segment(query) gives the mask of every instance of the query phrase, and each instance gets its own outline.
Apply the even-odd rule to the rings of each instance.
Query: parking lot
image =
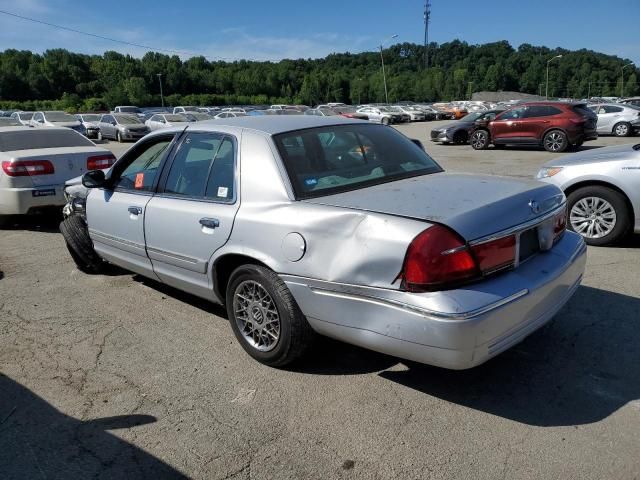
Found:
[[[128,477],[222,479],[374,478],[378,479],[467,478],[538,478],[623,479],[640,478],[640,283],[640,237],[636,235],[614,249],[589,247],[587,269],[580,289],[552,323],[481,367],[459,373],[415,364],[325,339],[319,340],[312,354],[291,369],[279,370],[263,366],[246,355],[232,334],[223,309],[136,275],[112,268],[108,275],[88,276],[76,270],[54,220],[35,216],[0,232],[0,478],[124,478]],[[468,146],[436,145],[428,141],[430,129],[446,121],[398,126],[407,136],[420,139],[430,154],[448,171],[496,174],[528,178],[555,155],[536,148],[477,151]],[[585,149],[634,142],[633,138],[602,137],[584,145]],[[130,144],[105,143],[118,157]]]

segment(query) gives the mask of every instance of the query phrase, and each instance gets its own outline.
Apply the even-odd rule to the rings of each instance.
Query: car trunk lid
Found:
[[[564,195],[556,186],[530,180],[483,175],[438,173],[378,185],[349,192],[304,200],[306,202],[382,213],[444,224],[455,230],[469,242],[533,221],[560,206],[564,201]]]

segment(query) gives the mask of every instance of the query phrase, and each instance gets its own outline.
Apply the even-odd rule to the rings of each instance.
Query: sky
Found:
[[[99,35],[155,48],[179,51],[182,59],[194,55],[204,55],[211,59],[235,60],[239,59],[278,60],[285,58],[319,58],[333,52],[373,51],[383,41],[396,34],[397,38],[384,44],[399,42],[423,43],[423,0],[238,0],[234,2],[217,0],[83,0],[0,0],[0,10]],[[640,43],[637,26],[640,22],[640,0],[441,0],[432,0],[429,40],[442,43],[458,38],[473,45],[507,39],[514,48],[524,43],[555,48],[578,49],[585,48],[619,56],[640,65]],[[65,48],[78,53],[100,54],[109,49],[141,57],[147,50],[61,30],[0,14],[0,50],[12,48],[41,52],[51,48]]]

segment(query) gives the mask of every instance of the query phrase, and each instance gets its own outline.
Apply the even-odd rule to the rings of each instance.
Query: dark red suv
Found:
[[[597,139],[597,117],[585,104],[562,102],[532,102],[519,105],[498,115],[494,120],[487,122],[478,122],[470,133],[470,144],[475,150],[486,149],[491,144],[500,147],[507,145],[541,145],[549,152],[561,152],[571,147],[578,148],[585,141]]]

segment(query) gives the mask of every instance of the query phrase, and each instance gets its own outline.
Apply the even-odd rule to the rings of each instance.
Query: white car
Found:
[[[365,106],[357,110],[357,113],[366,114],[370,122],[381,123],[387,125],[395,123],[395,118],[393,114],[381,108],[377,107]]]
[[[40,111],[34,113],[30,121],[30,126],[35,127],[65,127],[70,128],[82,134],[84,133],[84,128],[79,120],[75,117],[63,111]]]
[[[173,114],[179,114],[187,112],[198,112],[200,107],[194,106],[178,106],[173,108]]]
[[[66,203],[63,190],[66,181],[91,170],[109,168],[116,160],[111,152],[95,144],[82,135],[67,128],[49,128],[35,129],[27,127],[0,127],[0,222],[3,215],[26,214],[41,208],[53,206],[61,207]]]
[[[186,126],[190,121],[187,117],[181,114],[155,114],[145,122],[145,125],[152,131],[170,127],[175,127],[183,125]]]
[[[30,111],[20,111],[16,112],[13,112],[10,117],[11,118],[15,119],[22,125],[26,126],[30,126],[30,122],[34,114],[34,112]]]
[[[227,118],[240,117],[247,116],[247,114],[243,112],[237,111],[224,111],[214,116],[215,119]]]
[[[640,107],[630,104],[595,104],[588,107],[598,115],[597,125],[597,130],[598,134],[611,134],[622,137],[629,136],[640,130]]]

